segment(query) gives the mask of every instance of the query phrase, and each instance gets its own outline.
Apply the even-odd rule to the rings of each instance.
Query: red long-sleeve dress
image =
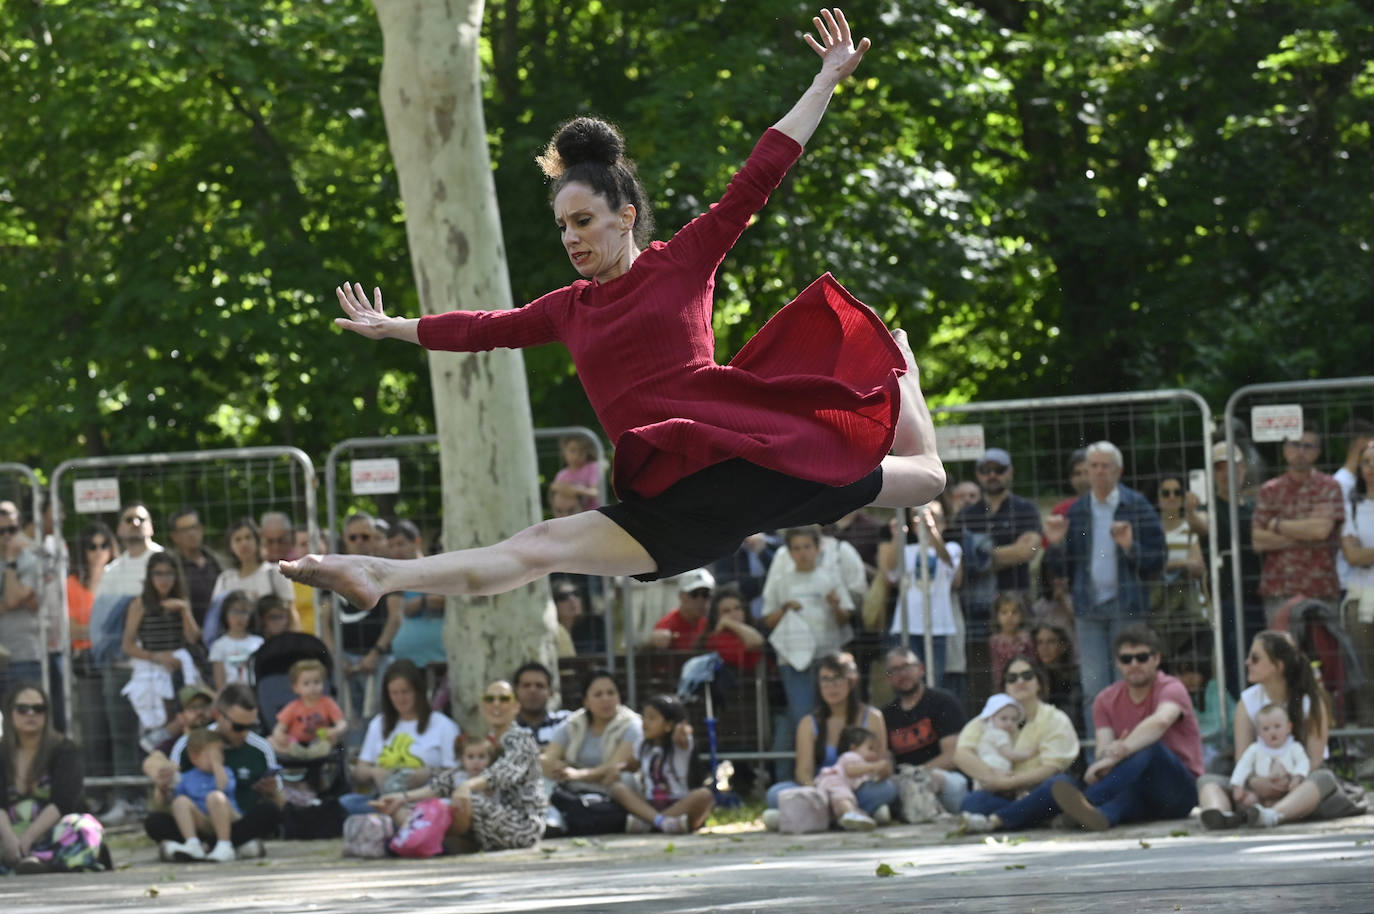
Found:
[[[581,279],[515,310],[460,311],[420,318],[419,342],[428,349],[458,351],[517,348],[559,341],[568,347],[593,409],[615,447],[613,481],[617,494],[651,498],[691,473],[735,457],[806,480],[837,486],[853,483],[874,469],[890,449],[901,401],[897,381],[906,362],[880,319],[827,273],[776,314],[726,366],[715,364],[712,319],[715,270],[802,151],[786,134],[767,130],[718,203],[679,231],[669,242],[652,242],[625,273],[605,284]]]

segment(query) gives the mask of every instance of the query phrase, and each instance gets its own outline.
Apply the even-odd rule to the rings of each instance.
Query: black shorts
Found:
[[[872,503],[882,488],[881,465],[850,485],[836,487],[787,475],[738,458],[713,465],[682,479],[652,499],[632,496],[622,502],[597,508],[639,542],[656,562],[656,572],[633,576],[639,581],[654,581],[707,565],[734,552],[748,535],[796,526],[831,523],[851,512]]]

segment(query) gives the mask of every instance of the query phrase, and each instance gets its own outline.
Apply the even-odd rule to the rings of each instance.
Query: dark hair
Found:
[[[199,520],[199,512],[196,508],[188,506],[183,506],[171,514],[168,520],[169,532],[175,531],[175,526],[178,520],[186,516],[194,515]]]
[[[249,571],[255,570],[262,563],[261,556],[261,536],[259,527],[253,519],[248,517],[241,517],[228,527],[225,534],[226,547],[232,555],[232,541],[235,533],[241,529],[247,529],[252,533],[255,543],[255,549],[254,556],[257,563]]]
[[[1002,671],[1002,681],[1005,688],[1006,678],[1011,666],[1016,663],[1026,663],[1035,675],[1039,685],[1039,692],[1037,697],[1042,701],[1048,703],[1050,692],[1050,676],[1047,667],[1036,658],[1023,655],[1017,655],[1007,660],[1004,664]]]
[[[1023,628],[1030,617],[1029,609],[1026,598],[1022,594],[1012,591],[1007,591],[998,594],[994,601],[992,615],[994,623],[1003,606],[1012,606],[1018,611],[1021,617],[1021,628]]]
[[[560,436],[558,441],[560,448],[566,443],[576,443],[580,446],[584,456],[588,462],[595,460],[597,456],[597,450],[596,443],[585,433],[578,432]]]
[[[1265,652],[1275,664],[1281,665],[1287,690],[1287,711],[1298,742],[1306,743],[1308,718],[1313,715],[1329,723],[1332,719],[1332,706],[1330,696],[1317,680],[1311,664],[1288,633],[1272,630],[1265,630],[1256,635],[1254,641],[1262,645]],[[1311,703],[1312,715],[1303,714],[1303,701],[1305,697]]]
[[[1061,655],[1055,666],[1068,667],[1076,666],[1076,657],[1072,639],[1063,627],[1046,622],[1040,622],[1032,628],[1032,640],[1036,637],[1040,631],[1045,630],[1050,631],[1058,641],[1061,647]]]
[[[820,657],[816,662],[816,681],[815,704],[812,714],[816,721],[819,735],[824,736],[831,709],[822,697],[819,683],[820,675],[826,671],[838,674],[851,684],[846,702],[845,725],[857,725],[863,706],[859,696],[859,690],[849,677],[854,667],[837,652],[831,652]],[[822,738],[816,740],[814,755],[817,772],[823,766],[825,742]]]
[[[19,681],[3,697],[3,711],[4,731],[0,741],[0,750],[3,754],[0,764],[9,774],[12,788],[17,786],[14,782],[18,737],[14,728],[12,716],[19,696],[22,692],[31,690],[37,692],[48,710],[44,717],[44,726],[34,758],[29,768],[29,785],[35,785],[48,771],[49,762],[53,753],[65,738],[54,729],[52,707],[47,693],[38,683],[30,681]]]
[[[731,582],[719,586],[713,593],[710,604],[708,628],[713,628],[719,619],[719,606],[726,599],[735,599],[748,613],[748,603],[744,598],[741,590],[737,583]]]
[[[186,599],[187,593],[179,562],[167,552],[155,552],[150,556],[146,567],[144,584],[141,596],[145,614],[156,616],[163,613],[162,600],[152,582],[154,569],[164,564],[170,567],[174,574],[174,585],[168,595],[172,598]]]
[[[387,669],[383,677],[381,692],[381,702],[383,723],[382,734],[384,738],[389,737],[399,720],[399,714],[389,694],[389,684],[396,679],[404,679],[411,687],[414,693],[417,719],[417,731],[422,734],[426,732],[432,710],[426,696],[424,674],[414,662],[404,657],[394,661]]]
[[[615,126],[599,118],[580,116],[567,121],[559,127],[541,155],[536,160],[544,174],[551,179],[550,202],[570,183],[579,182],[588,185],[594,193],[605,199],[610,209],[615,213],[628,203],[635,208],[634,240],[641,247],[647,246],[653,235],[653,216],[643,188],[638,178],[634,162],[626,156],[624,138]]]
[[[786,530],[783,535],[784,545],[790,548],[790,543],[792,539],[800,537],[808,537],[812,539],[815,544],[819,546],[821,538],[821,530],[819,526],[815,525],[809,525],[807,526],[794,527]]]
[[[397,519],[391,526],[388,535],[391,537],[402,536],[410,542],[415,543],[421,542],[422,537],[416,524],[407,519]]]
[[[538,661],[531,660],[524,663],[516,669],[511,679],[512,684],[518,687],[520,677],[526,673],[531,672],[535,672],[544,676],[548,685],[552,687],[552,674],[548,667]]]
[[[1066,465],[1066,475],[1071,477],[1077,467],[1087,459],[1087,451],[1086,447],[1081,447],[1073,450],[1068,459]]]
[[[616,687],[617,691],[621,691],[619,683],[614,674],[607,669],[598,667],[587,670],[581,682],[580,693],[584,703],[588,694],[595,682],[601,679],[608,679]]]
[[[215,703],[217,709],[223,713],[234,707],[256,712],[259,706],[256,696],[251,687],[243,683],[228,683],[220,692]]]
[[[668,750],[672,745],[672,730],[677,723],[686,720],[687,714],[685,706],[673,695],[666,693],[660,693],[652,696],[644,702],[644,708],[652,708],[660,714],[668,725],[668,729],[657,742],[663,749]]]
[[[97,536],[102,536],[109,545],[111,559],[119,555],[119,542],[110,527],[102,521],[96,519],[82,529],[78,536],[76,549],[72,559],[71,574],[84,586],[89,586],[90,567],[86,557],[87,549]]]
[[[268,614],[279,609],[287,616],[288,628],[291,621],[291,614],[290,609],[282,599],[274,594],[269,593],[258,598],[255,608],[255,617],[259,635],[265,633],[267,629],[266,623]]]
[[[856,748],[871,739],[875,738],[875,734],[861,726],[847,726],[841,730],[837,740],[836,751],[840,754]]]
[[[222,625],[223,632],[228,633],[228,619],[231,606],[241,604],[246,608],[249,614],[248,631],[254,634],[258,633],[259,625],[258,613],[248,594],[242,590],[234,590],[226,593],[220,601]]]
[[[1154,654],[1159,654],[1162,650],[1161,641],[1154,630],[1143,624],[1133,624],[1123,629],[1113,640],[1112,649],[1114,654],[1126,645],[1142,645],[1146,647]]]

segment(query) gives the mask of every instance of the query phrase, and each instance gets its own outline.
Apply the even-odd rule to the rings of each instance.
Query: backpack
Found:
[[[73,813],[61,818],[42,848],[34,850],[33,855],[48,864],[52,872],[100,871],[112,868],[109,854],[103,843],[104,827],[91,815]]]
[[[825,793],[817,787],[804,786],[783,790],[778,796],[779,832],[793,834],[824,832],[829,829],[831,822],[830,804]]]
[[[406,824],[399,828],[388,845],[390,851],[400,857],[423,858],[437,856],[443,852],[443,838],[453,820],[449,806],[440,799],[426,799],[415,805]]]
[[[349,816],[344,823],[342,857],[379,858],[387,856],[387,845],[395,833],[394,823],[390,816],[379,813],[368,813]]]
[[[927,770],[917,766],[905,764],[899,766],[896,779],[899,790],[901,818],[906,822],[915,824],[934,821],[945,814]]]

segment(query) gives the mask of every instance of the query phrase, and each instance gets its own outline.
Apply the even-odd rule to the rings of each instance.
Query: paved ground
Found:
[[[120,908],[199,912],[484,912],[829,912],[833,911],[1096,912],[1120,906],[1128,911],[1313,912],[1332,914],[1374,911],[1374,815],[1335,822],[1213,835],[1188,820],[1133,827],[1102,835],[1044,830],[1006,838],[946,837],[946,825],[892,826],[867,835],[776,835],[742,825],[669,841],[664,835],[551,840],[535,850],[420,861],[356,861],[339,859],[339,842],[274,843],[266,860],[223,865],[158,863],[150,843],[133,834],[114,836],[116,873],[0,879],[0,912],[68,912]],[[894,875],[877,875],[884,863]]]

